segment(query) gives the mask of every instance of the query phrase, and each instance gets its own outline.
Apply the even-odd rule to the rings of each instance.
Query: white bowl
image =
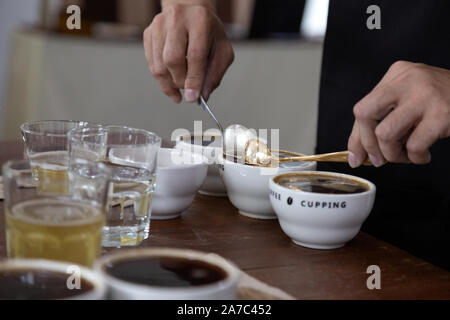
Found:
[[[155,248],[149,249],[140,249],[121,251],[105,256],[96,262],[94,267],[102,276],[109,289],[109,294],[112,299],[148,300],[227,300],[236,298],[237,288],[237,284],[240,278],[241,274],[240,270],[233,264],[220,256],[215,254],[183,249]],[[115,277],[108,273],[105,266],[116,261],[154,256],[172,257],[199,260],[217,267],[225,272],[225,279],[209,284],[187,287],[172,287],[154,286],[129,282]]]
[[[156,173],[156,185],[152,200],[152,210],[151,219],[161,220],[164,219],[172,219],[180,216],[183,211],[187,210],[192,203],[198,190],[204,182],[208,170],[207,160],[200,154],[185,152],[181,150],[161,148],[158,153],[158,159]]]
[[[10,271],[19,270],[33,270],[42,271],[46,270],[60,273],[67,274],[67,280],[61,285],[67,285],[68,282],[76,285],[77,281],[76,277],[82,278],[92,284],[93,288],[92,290],[66,298],[66,300],[101,300],[106,298],[106,286],[98,275],[90,269],[70,263],[40,259],[8,259],[6,260],[0,261],[0,270],[6,270]],[[77,291],[76,287],[71,290]]]
[[[296,244],[306,247],[318,249],[331,249],[341,247],[347,242],[356,236],[360,229],[362,224],[369,214],[373,206],[376,190],[375,185],[369,181],[349,175],[327,172],[296,172],[273,177],[270,181],[270,200],[277,215],[282,229]],[[348,194],[336,194],[307,192],[288,188],[277,183],[281,177],[310,175],[313,174],[345,178],[355,180],[365,186],[368,190],[364,192]]]
[[[269,180],[274,176],[278,174],[294,171],[311,170],[315,170],[316,166],[316,162],[295,162],[283,164],[279,167],[275,168],[266,168],[236,163],[220,156],[221,165],[220,166],[223,179],[227,189],[228,196],[231,202],[238,210],[240,214],[248,217],[260,219],[276,219],[277,217],[270,202],[269,193]]]
[[[199,153],[205,156],[208,161],[208,169],[207,176],[199,191],[199,193],[212,196],[225,197],[227,196],[226,189],[220,174],[217,164],[218,157],[222,152],[222,136],[218,135],[210,136],[206,135],[197,137],[193,137],[198,139],[191,143],[191,135],[183,135],[178,137],[175,148],[189,151],[195,153]],[[206,146],[203,146],[203,143],[211,141],[212,136],[215,140]]]

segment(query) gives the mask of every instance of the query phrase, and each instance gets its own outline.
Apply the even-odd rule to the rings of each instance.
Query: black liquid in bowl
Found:
[[[216,266],[200,260],[174,257],[156,256],[142,257],[130,258],[111,262],[106,265],[105,271],[112,276],[118,279],[137,284],[162,287],[190,287],[211,284],[225,279],[227,275],[225,271]]]
[[[67,285],[67,281],[71,274],[48,270],[29,269],[20,269],[0,270],[0,300],[36,300],[63,299],[86,293],[94,289],[93,284],[81,278],[80,289],[69,289]]]
[[[291,189],[304,191],[307,192],[329,194],[352,194],[365,192],[369,190],[369,186],[356,180],[350,178],[338,177],[327,175],[316,174],[312,175],[292,175],[288,174],[280,177],[275,181],[280,185]]]

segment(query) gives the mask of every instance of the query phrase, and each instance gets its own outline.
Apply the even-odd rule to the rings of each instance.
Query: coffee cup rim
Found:
[[[195,292],[212,290],[230,285],[238,281],[240,277],[241,272],[235,264],[221,256],[215,253],[211,253],[188,249],[168,248],[161,247],[161,248],[130,249],[122,251],[119,251],[103,256],[94,263],[94,269],[104,277],[106,283],[111,281],[127,287],[142,291],[142,290],[157,291],[171,293],[182,291],[190,291]],[[136,283],[118,278],[110,274],[106,269],[106,263],[121,260],[125,260],[128,258],[140,258],[150,256],[165,256],[200,260],[213,265],[224,271],[226,275],[224,279],[211,283],[189,287],[169,287]]]
[[[274,185],[283,190],[291,192],[295,194],[307,194],[308,196],[327,197],[335,197],[339,198],[346,197],[354,197],[363,196],[371,193],[376,191],[376,186],[369,180],[352,175],[341,173],[332,172],[326,171],[292,171],[285,173],[279,174],[275,176],[270,179],[270,184]],[[278,180],[284,177],[291,176],[312,176],[310,175],[317,176],[321,175],[323,176],[338,177],[350,180],[353,180],[367,187],[366,191],[355,193],[338,194],[326,193],[318,193],[291,189],[284,186],[279,183]]]
[[[106,286],[99,276],[92,270],[86,267],[74,263],[42,259],[29,259],[16,258],[12,259],[0,259],[0,270],[36,270],[40,271],[45,270],[67,274],[67,268],[71,266],[76,266],[80,269],[81,277],[90,283],[93,287],[92,289],[86,292],[60,299],[72,300],[76,299],[87,300],[101,297],[104,298],[106,294]]]

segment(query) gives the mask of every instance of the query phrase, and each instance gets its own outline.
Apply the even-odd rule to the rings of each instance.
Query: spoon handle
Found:
[[[215,121],[218,127],[222,134],[223,136],[224,132],[223,128],[221,124],[215,116],[211,109],[206,102],[202,96],[200,96],[198,100],[198,104],[202,107],[203,110],[209,114],[211,118]]]
[[[349,151],[343,151],[339,152],[336,152],[316,155],[291,157],[281,158],[278,159],[280,163],[290,162],[297,161],[309,161],[332,162],[348,162],[348,157]],[[368,158],[362,163],[365,165],[372,165],[372,164]]]

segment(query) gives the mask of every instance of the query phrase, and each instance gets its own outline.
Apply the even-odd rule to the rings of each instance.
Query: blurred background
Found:
[[[25,121],[44,119],[65,119],[97,121],[106,124],[121,124],[151,130],[169,140],[174,129],[181,128],[193,130],[193,120],[203,120],[203,129],[214,128],[214,124],[197,105],[184,103],[175,105],[161,93],[155,80],[151,77],[142,47],[142,32],[161,8],[158,0],[0,0],[0,139],[20,139],[19,125]],[[220,86],[210,98],[210,103],[217,116],[225,126],[238,122],[250,128],[280,129],[280,146],[284,149],[307,153],[314,152],[322,44],[326,26],[328,0],[211,0],[216,4],[218,14],[224,21],[228,35],[233,40],[236,59]],[[67,7],[73,3],[81,7],[81,30],[67,30]]]

